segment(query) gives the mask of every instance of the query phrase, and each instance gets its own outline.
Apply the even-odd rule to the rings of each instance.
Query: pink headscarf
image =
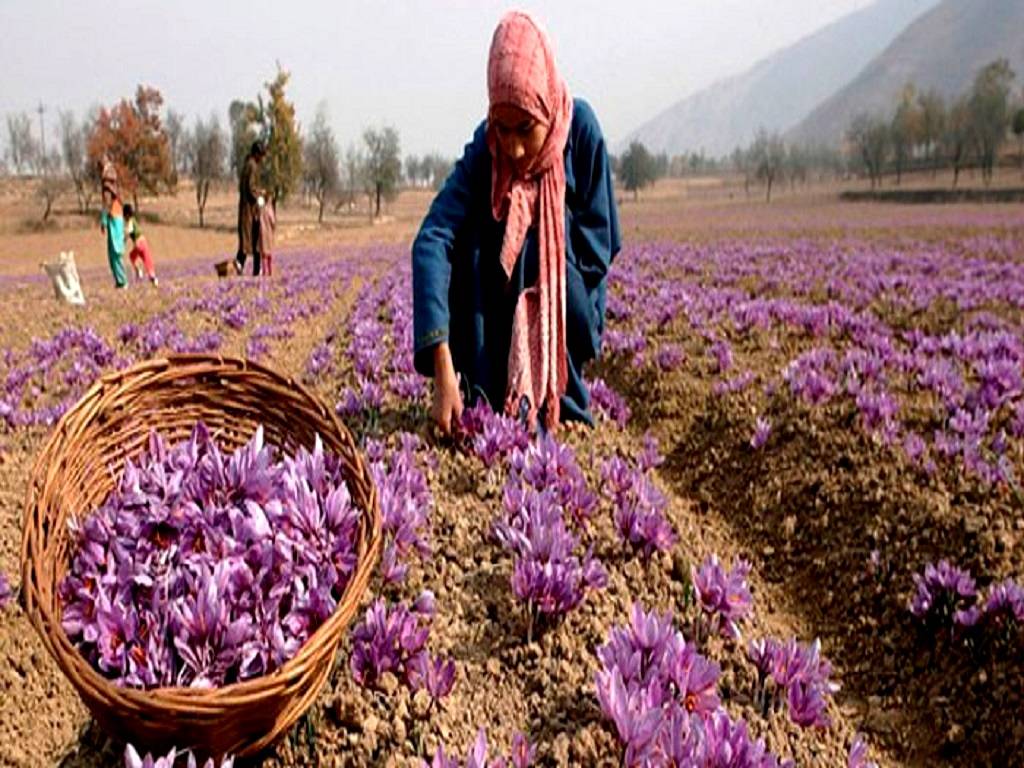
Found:
[[[567,86],[557,71],[549,38],[527,13],[512,11],[502,18],[493,36],[488,63],[488,85],[490,108],[503,104],[514,105],[549,127],[547,137],[539,154],[524,177],[517,177],[512,163],[501,153],[493,127],[488,123],[487,139],[492,159],[492,212],[496,220],[507,220],[500,258],[505,274],[510,277],[530,225],[538,222],[540,270],[537,285],[525,290],[519,297],[513,320],[505,411],[516,416],[522,397],[527,395],[530,404],[529,423],[534,425],[539,407],[545,404],[545,425],[549,430],[558,427],[560,399],[567,385],[566,339],[565,186],[564,153],[572,118],[572,100]]]

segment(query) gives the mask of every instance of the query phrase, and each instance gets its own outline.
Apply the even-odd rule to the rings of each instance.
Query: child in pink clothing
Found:
[[[129,257],[138,279],[142,280],[144,267],[145,274],[154,286],[158,285],[158,280],[156,276],[151,252],[146,238],[141,232],[131,204],[124,204],[125,236],[133,241]]]

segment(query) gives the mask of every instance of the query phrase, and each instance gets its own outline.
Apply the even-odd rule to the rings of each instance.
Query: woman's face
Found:
[[[548,132],[548,125],[538,120],[521,108],[508,104],[500,104],[491,108],[489,118],[494,129],[499,151],[512,162],[517,174],[521,175],[528,172],[533,162],[540,153]]]

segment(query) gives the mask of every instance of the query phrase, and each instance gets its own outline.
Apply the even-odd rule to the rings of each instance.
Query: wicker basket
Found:
[[[380,552],[381,522],[377,492],[349,431],[305,387],[256,363],[206,355],[179,355],[147,362],[100,379],[60,421],[34,464],[26,498],[21,565],[25,608],[46,646],[104,731],[148,749],[192,748],[202,756],[254,755],[287,731],[313,702],[332,669],[336,650],[367,586]],[[66,572],[71,556],[67,520],[97,508],[112,490],[127,458],[140,454],[153,427],[174,442],[185,439],[201,418],[224,449],[232,450],[245,443],[261,422],[267,442],[292,453],[301,445],[311,447],[317,434],[342,463],[353,500],[363,511],[358,544],[358,566],[335,611],[290,661],[270,675],[212,690],[165,688],[143,691],[117,687],[92,668],[69,641],[62,628],[57,588]]]

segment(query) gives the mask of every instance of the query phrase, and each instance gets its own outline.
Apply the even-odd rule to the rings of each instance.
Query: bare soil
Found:
[[[689,565],[710,553],[751,558],[755,612],[746,636],[819,637],[843,687],[830,709],[831,729],[801,732],[780,713],[765,718],[750,705],[752,675],[739,650],[715,639],[706,652],[723,666],[722,697],[731,713],[744,716],[775,752],[804,766],[843,766],[852,735],[861,730],[883,766],[1022,765],[1022,660],[1018,657],[975,661],[918,638],[906,610],[911,572],[925,560],[948,554],[994,578],[1024,574],[1022,510],[1011,499],[924,479],[864,436],[842,411],[805,412],[794,404],[776,414],[770,450],[754,455],[748,444],[756,404],[745,395],[721,399],[712,394],[712,377],[697,364],[661,376],[638,376],[620,362],[608,359],[594,370],[628,398],[634,415],[627,429],[570,430],[567,434],[596,486],[600,456],[636,450],[646,429],[657,436],[668,459],[656,477],[670,499],[670,519],[681,538],[677,550],[644,563],[619,549],[607,513],[598,517],[591,539],[609,571],[609,585],[561,624],[529,643],[508,586],[510,562],[487,535],[501,496],[476,461],[435,440],[421,413],[385,413],[383,425],[422,434],[438,462],[429,475],[436,502],[433,518],[434,559],[413,571],[396,598],[430,587],[439,599],[431,650],[450,653],[458,664],[456,688],[444,707],[424,721],[418,702],[400,686],[390,695],[368,694],[353,686],[343,648],[338,668],[307,718],[255,765],[406,766],[443,743],[463,755],[479,727],[486,726],[492,743],[507,751],[514,730],[524,730],[539,744],[541,765],[618,765],[618,746],[593,697],[594,652],[612,624],[625,622],[632,601],[684,613]],[[161,220],[145,224],[160,268],[168,265],[168,276],[155,291],[142,284],[120,294],[110,288],[102,240],[90,219],[61,210],[57,230],[27,234],[18,229],[35,202],[9,189],[0,196],[0,348],[24,349],[31,340],[70,326],[90,326],[110,341],[122,323],[151,317],[183,292],[201,292],[213,283],[211,263],[234,251],[230,191],[213,201],[208,231],[189,225],[189,197],[146,201],[143,209]],[[897,243],[907,236],[942,239],[1022,230],[1021,206],[901,206],[840,203],[822,190],[784,196],[770,207],[741,196],[698,199],[691,186],[675,183],[621,204],[624,234],[630,246],[652,239],[716,239],[736,236],[825,238],[851,231]],[[114,766],[124,745],[98,730],[44,649],[20,607],[0,613],[0,766]],[[400,197],[383,224],[369,225],[364,212],[333,214],[319,227],[310,209],[298,206],[283,211],[278,269],[303,269],[302,253],[314,248],[410,242],[431,195],[417,191]],[[22,504],[29,467],[47,432],[36,428],[0,433],[0,568],[17,588]],[[301,376],[309,350],[329,332],[341,327],[358,284],[325,317],[297,326],[295,338],[274,347],[269,360],[286,373]],[[37,274],[39,261],[73,247],[79,258],[90,304],[84,310],[58,306]],[[769,350],[752,350],[743,365],[758,373],[772,364]],[[317,388],[329,401],[346,382],[343,368]],[[889,567],[878,577],[865,567],[870,550],[878,548]],[[245,346],[242,334],[229,338],[224,350],[238,352]],[[194,266],[207,278],[186,274]]]

